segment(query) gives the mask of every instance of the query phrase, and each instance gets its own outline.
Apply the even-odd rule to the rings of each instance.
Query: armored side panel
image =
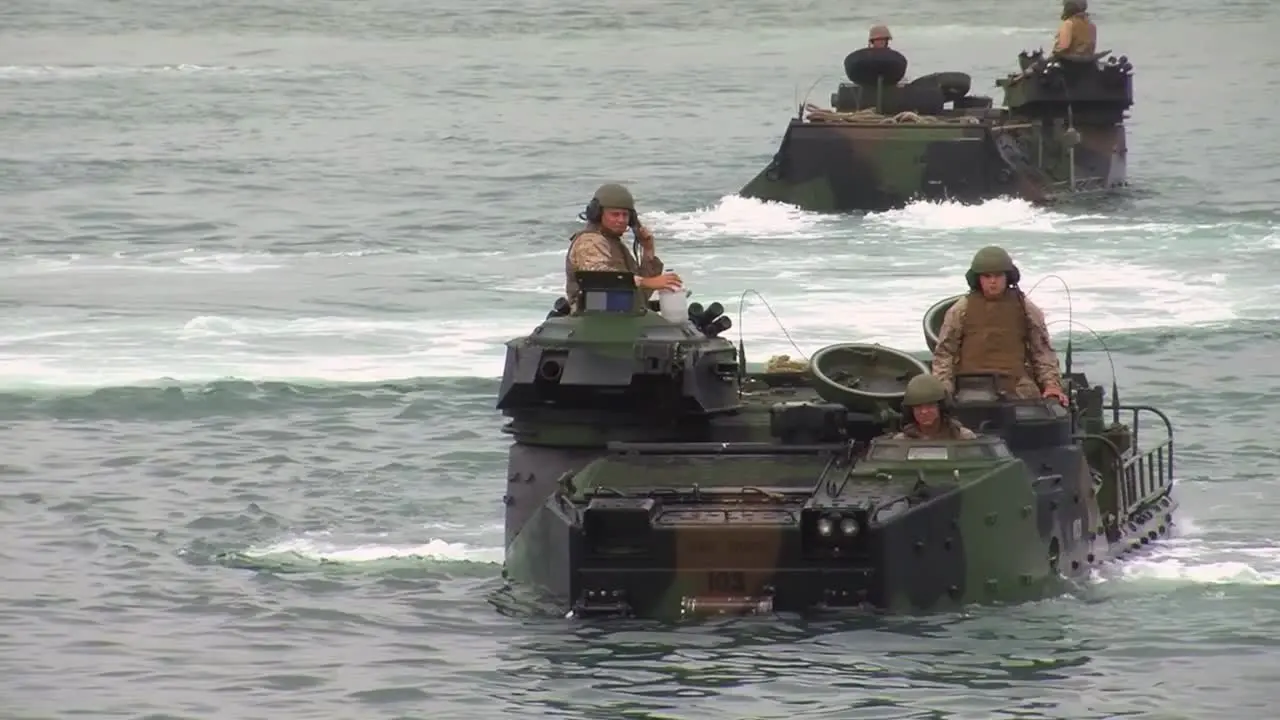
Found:
[[[767,168],[740,190],[741,196],[786,203],[816,212],[875,211],[902,206],[915,199],[975,201],[1015,190],[1015,180],[995,148],[987,125],[981,122],[937,121],[885,123],[868,116],[865,120],[791,121],[776,155]]]
[[[907,491],[901,499],[876,510],[877,524],[867,540],[878,572],[869,598],[875,606],[898,611],[937,610],[975,602],[1014,601],[1043,596],[1054,576],[1056,567],[1050,540],[1054,518],[1043,488],[1052,481],[1041,481],[1000,439],[988,437],[970,441],[926,441],[877,440],[857,469],[850,474],[848,485],[866,489],[893,483]]]

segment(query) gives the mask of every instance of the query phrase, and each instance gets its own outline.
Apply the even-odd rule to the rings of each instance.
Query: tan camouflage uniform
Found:
[[[1076,0],[1068,0],[1064,4],[1063,19],[1055,38],[1054,53],[1069,56],[1092,56],[1096,51],[1097,29],[1087,13],[1087,3]]]
[[[579,271],[604,271],[627,272],[644,277],[652,277],[662,274],[664,267],[663,261],[656,255],[647,256],[638,261],[621,237],[613,235],[596,224],[588,224],[572,236],[565,263],[566,275],[565,296],[576,311],[578,288],[572,273]]]
[[[976,439],[978,436],[957,420],[944,417],[938,432],[931,434],[926,433],[914,423],[909,424],[903,427],[902,431],[893,435],[891,439],[962,440]]]
[[[979,292],[973,292],[957,301],[946,313],[933,356],[932,372],[953,394],[955,390],[954,377],[956,373],[998,373],[1010,378],[1003,389],[1019,398],[1039,398],[1047,388],[1061,389],[1061,377],[1056,353],[1051,343],[1043,312],[1028,298],[1007,290],[999,299],[989,300]]]

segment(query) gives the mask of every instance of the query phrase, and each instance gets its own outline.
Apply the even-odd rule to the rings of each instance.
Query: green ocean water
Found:
[[[622,718],[1265,718],[1280,695],[1280,563],[1273,406],[1280,398],[1274,278],[1280,264],[1274,100],[1280,58],[1269,39],[1280,10],[1261,2],[1093,7],[1102,46],[1132,58],[1138,96],[1128,138],[1135,196],[1099,206],[1046,210],[1003,199],[972,207],[922,204],[866,217],[822,217],[731,195],[771,158],[798,93],[823,104],[869,24],[888,22],[914,73],[957,68],[981,88],[1012,67],[1018,51],[1048,44],[1057,9],[1035,2],[848,6],[824,1],[720,6],[637,1],[626,6],[400,2],[16,2],[0,7],[0,325],[0,716],[20,718]],[[803,352],[851,339],[922,350],[921,313],[957,290],[972,251],[991,242],[1011,249],[1064,344],[1070,312],[1078,361],[1096,382],[1110,381],[1109,347],[1124,399],[1163,407],[1177,424],[1180,525],[1175,540],[1045,602],[936,617],[814,624],[786,618],[662,626],[588,623],[512,609],[499,593],[505,444],[493,406],[504,341],[531,330],[559,291],[565,241],[593,188],[612,179],[632,185],[664,256],[702,301],[721,300],[734,320],[743,289],[759,290]],[[796,352],[768,311],[749,300],[741,323],[749,357]]]

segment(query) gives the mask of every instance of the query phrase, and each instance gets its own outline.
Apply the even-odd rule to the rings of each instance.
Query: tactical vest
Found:
[[[598,225],[588,225],[571,235],[565,258],[565,298],[569,301],[571,308],[576,309],[576,305],[579,289],[574,276],[575,271],[571,259],[574,244],[579,237],[587,233],[600,233],[606,238],[610,250],[609,259],[611,269],[621,272],[629,272],[633,274],[639,274],[639,264],[620,238],[612,238],[602,233]]]
[[[1097,29],[1086,14],[1077,14],[1067,20],[1071,27],[1071,43],[1063,54],[1078,56],[1084,56],[1094,54],[1096,47],[1096,39]]]
[[[1007,292],[995,300],[988,299],[978,291],[967,296],[958,362],[955,369],[955,373],[996,373],[1006,378],[1003,384],[1009,391],[1019,377],[1027,377],[1027,344],[1029,330],[1025,307],[1020,297],[1013,292]]]

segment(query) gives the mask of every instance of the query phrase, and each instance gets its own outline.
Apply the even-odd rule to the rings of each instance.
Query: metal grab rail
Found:
[[[1132,421],[1130,426],[1133,437],[1133,447],[1139,447],[1140,427],[1140,413],[1145,410],[1155,415],[1164,424],[1167,441],[1171,445],[1174,435],[1171,421],[1165,413],[1154,407],[1146,405],[1120,405],[1104,407],[1105,409],[1130,411]]]
[[[1173,486],[1173,440],[1169,439],[1155,447],[1130,458],[1123,465],[1119,485],[1123,489],[1121,499],[1125,503],[1118,506],[1123,508],[1126,516],[1134,511],[1155,492]]]
[[[1132,423],[1129,427],[1130,437],[1129,448],[1122,452],[1112,440],[1100,434],[1076,435],[1081,440],[1098,440],[1109,452],[1112,457],[1115,469],[1114,506],[1118,515],[1117,522],[1129,515],[1154,493],[1173,485],[1174,443],[1172,424],[1167,416],[1156,408],[1144,405],[1121,405],[1108,407],[1118,415],[1118,409],[1131,412]],[[1154,447],[1145,450],[1140,444],[1140,412],[1149,411],[1163,422],[1166,437]]]
[[[1146,405],[1119,405],[1118,409],[1131,412],[1132,454],[1122,463],[1118,486],[1117,506],[1127,516],[1135,510],[1154,493],[1172,486],[1173,482],[1174,450],[1174,435],[1171,421],[1165,413],[1154,407]],[[1140,445],[1141,415],[1143,411],[1152,413],[1164,424],[1166,438],[1149,449],[1145,449]]]

